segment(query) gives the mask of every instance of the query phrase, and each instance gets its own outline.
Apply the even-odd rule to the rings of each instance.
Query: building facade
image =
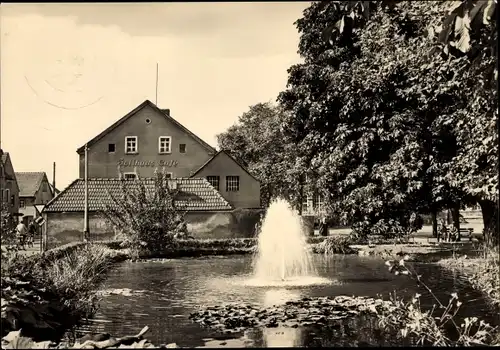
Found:
[[[108,193],[124,180],[142,179],[147,182],[160,170],[183,188],[184,194],[192,199],[193,205],[188,206],[186,218],[188,229],[194,237],[214,238],[219,237],[247,237],[252,236],[262,213],[260,202],[260,182],[226,152],[218,152],[212,147],[172,118],[168,109],[161,109],[147,100],[77,150],[80,160],[79,173],[81,178],[71,184],[46,205],[43,211],[45,220],[45,231],[53,236],[46,239],[48,246],[60,245],[83,236],[83,180],[85,176],[85,152],[87,156],[87,169],[89,189],[89,230],[98,236],[106,239],[115,234],[99,214],[99,210],[104,209],[102,202],[108,200]],[[215,207],[212,203],[220,203]]]
[[[54,198],[54,193],[45,172],[16,172],[16,177],[19,187],[19,212],[23,214],[22,218],[23,222],[27,225],[41,215],[37,209],[36,206],[44,205]]]
[[[169,109],[161,109],[147,100],[87,143],[88,178],[118,178],[123,177],[127,179],[153,177],[157,171],[163,171],[173,178],[205,177],[212,183],[217,185],[217,189],[228,202],[236,208],[260,208],[260,182],[254,177],[240,164],[225,152],[218,152],[212,147],[171,117]],[[80,178],[84,178],[85,168],[85,145],[77,150],[80,160]]]
[[[19,188],[15,174],[14,168],[12,164],[11,158],[8,152],[3,152],[0,148],[0,160],[1,164],[0,169],[0,191],[1,199],[2,203],[6,206],[10,214],[14,216],[18,216],[19,210]]]

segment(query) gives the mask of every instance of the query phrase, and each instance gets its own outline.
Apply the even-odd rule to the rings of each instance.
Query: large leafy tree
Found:
[[[461,83],[453,73],[459,70],[461,60],[450,62],[443,56],[429,57],[428,27],[444,11],[442,7],[419,2],[404,2],[395,7],[381,7],[372,13],[362,32],[352,25],[349,35],[342,35],[333,43],[324,40],[324,29],[333,18],[340,22],[346,17],[337,2],[312,4],[296,23],[301,35],[299,50],[305,63],[290,67],[288,89],[280,95],[279,100],[290,114],[283,124],[288,137],[306,151],[300,157],[311,160],[311,169],[316,175],[316,185],[324,189],[330,197],[332,206],[345,219],[355,222],[360,232],[401,233],[419,228],[415,221],[416,213],[436,210],[444,206],[454,205],[463,194],[461,188],[448,181],[445,176],[458,149],[457,138],[451,126],[446,126],[441,120],[455,113],[455,105],[463,103]]]
[[[300,202],[298,196],[299,177],[297,170],[301,167],[291,167],[295,162],[293,155],[296,151],[294,145],[285,142],[281,128],[281,122],[283,118],[283,112],[276,106],[270,103],[259,103],[252,106],[238,118],[238,122],[217,136],[219,148],[227,151],[240,162],[247,167],[249,171],[261,181],[261,202],[264,207],[268,206],[272,198],[283,197],[296,204]]]
[[[498,43],[496,24],[496,0],[460,0],[456,1],[422,3],[428,10],[426,14],[428,18],[424,34],[429,43],[430,63],[421,65],[420,77],[426,72],[431,64],[441,72],[440,80],[449,80],[459,83],[461,102],[457,104],[453,113],[440,115],[435,124],[435,128],[452,130],[458,147],[453,158],[446,167],[441,169],[439,179],[446,180],[439,186],[442,188],[450,184],[461,189],[461,199],[475,199],[482,207],[486,236],[498,240],[498,156],[497,117],[498,105],[497,87],[498,75],[497,71]],[[335,4],[336,16],[330,16],[330,23],[323,28],[323,38],[332,45],[349,39],[354,40],[354,34],[361,29],[374,30],[368,24],[373,20],[373,16],[385,8],[397,12],[398,8],[406,11],[401,12],[406,19],[412,16],[406,3],[398,1],[342,1]]]

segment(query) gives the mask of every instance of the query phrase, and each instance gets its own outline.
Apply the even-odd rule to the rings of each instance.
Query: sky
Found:
[[[1,148],[10,154],[15,171],[44,171],[52,181],[52,164],[56,161],[56,187],[62,190],[78,176],[78,148],[147,99],[156,102],[156,66],[158,62],[158,107],[170,109],[172,117],[216,148],[216,134],[226,131],[251,105],[261,102],[275,101],[278,93],[286,87],[287,69],[301,60],[297,53],[299,36],[293,23],[300,17],[309,2],[234,2],[210,3],[144,3],[2,4],[0,8],[1,122]]]

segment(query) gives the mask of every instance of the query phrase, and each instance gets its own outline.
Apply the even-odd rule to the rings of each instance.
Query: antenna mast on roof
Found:
[[[159,66],[158,68],[158,63],[156,63],[156,84],[155,89],[156,95],[155,100],[155,104],[158,105],[158,72]]]

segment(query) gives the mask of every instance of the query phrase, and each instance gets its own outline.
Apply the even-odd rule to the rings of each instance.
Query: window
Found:
[[[114,143],[110,143],[109,145],[108,143],[108,152],[110,153],[114,153],[115,151],[115,145]]]
[[[25,201],[24,200],[20,200],[20,206],[19,204],[20,208],[25,208]]]
[[[226,191],[229,192],[235,192],[239,191],[239,176],[226,176]]]
[[[165,172],[164,174],[167,179],[169,179],[173,178],[173,173],[171,172]],[[154,172],[155,175],[159,173],[159,172],[162,173],[164,172],[161,172],[157,169],[155,169]]]
[[[15,196],[13,195],[11,195],[10,201],[12,206],[16,205],[15,204]]]
[[[186,144],[179,144],[179,152],[182,153],[186,153]]]
[[[159,152],[160,154],[171,153],[171,137],[169,136],[160,136],[158,145],[159,147]]]
[[[131,179],[135,179],[137,178],[137,174],[135,173],[124,173],[124,178],[128,180]]]
[[[8,203],[9,203],[10,195],[10,191],[9,189],[5,189],[3,194],[4,194],[3,198],[3,202]]]
[[[138,140],[137,136],[127,136],[125,139],[125,153],[128,154],[133,154],[138,153]]]
[[[220,177],[218,176],[207,176],[207,181],[217,190],[219,190]]]

